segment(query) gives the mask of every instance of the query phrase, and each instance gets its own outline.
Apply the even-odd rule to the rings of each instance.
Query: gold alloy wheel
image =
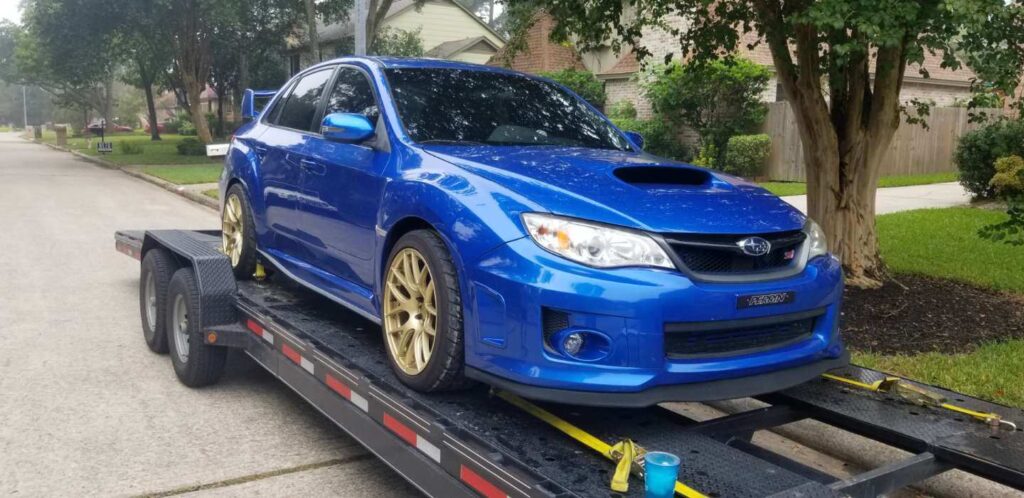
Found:
[[[243,240],[243,213],[240,200],[237,195],[231,194],[225,203],[222,215],[222,251],[230,257],[232,267],[237,267],[241,256]]]
[[[425,369],[434,348],[438,321],[435,288],[433,279],[426,261],[422,254],[413,248],[405,248],[395,256],[388,270],[385,281],[384,302],[384,329],[389,353],[403,372],[409,375],[417,375]]]

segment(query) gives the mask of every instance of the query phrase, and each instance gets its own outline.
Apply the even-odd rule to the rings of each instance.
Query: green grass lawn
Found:
[[[853,360],[857,364],[898,375],[995,402],[1024,408],[1024,383],[1019,382],[1024,376],[1024,341],[1013,340],[1002,343],[985,345],[970,353],[960,354],[929,353],[909,356],[904,355],[886,356],[868,353],[854,353]]]
[[[878,216],[877,223],[882,256],[889,268],[898,273],[912,273],[969,282],[987,288],[1024,293],[1024,248],[981,239],[977,234],[978,229],[989,224],[1005,221],[1008,215],[1000,211],[964,207],[908,211]]]
[[[204,190],[202,193],[208,197],[215,199],[219,199],[219,190],[217,189],[211,189],[207,190]]]
[[[179,185],[185,185],[217,182],[221,174],[222,169],[221,165],[181,165],[177,166],[153,166],[142,168],[143,172],[149,175],[154,176]]]
[[[107,136],[106,141],[113,143],[113,152],[101,156],[105,159],[119,165],[162,165],[185,164],[212,164],[214,160],[205,156],[185,156],[177,153],[176,145],[186,137],[173,134],[164,134],[161,141],[154,142],[150,140],[149,134],[140,132],[120,133]],[[95,137],[90,138],[82,137],[68,137],[68,148],[93,156],[100,156],[96,149],[96,143],[100,140]],[[130,143],[143,147],[142,153],[137,154],[125,154],[123,148],[125,143]],[[45,143],[55,144],[57,139],[53,131],[45,131],[41,140]]]
[[[879,188],[897,187],[952,182],[957,181],[957,172],[943,172],[936,173],[909,175],[900,175],[888,176],[880,178],[878,184]],[[781,196],[802,195],[806,194],[806,184],[801,182],[762,182],[760,185],[776,195]]]
[[[960,207],[909,211],[877,216],[881,253],[889,269],[897,273],[910,273],[969,282],[977,286],[1024,294],[1024,248],[981,239],[976,233],[981,226],[1006,220],[1004,212],[974,208]],[[913,355],[883,355],[855,352],[853,361],[862,365],[997,402],[1024,408],[1024,384],[1018,381],[1024,377],[1024,341],[1013,340],[1002,343],[987,344],[967,354],[948,354],[937,352]]]

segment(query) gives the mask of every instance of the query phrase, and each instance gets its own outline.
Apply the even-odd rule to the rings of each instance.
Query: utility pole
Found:
[[[356,7],[355,12],[356,14],[354,22],[355,26],[355,44],[354,51],[355,55],[366,55],[367,51],[366,42],[367,38],[366,27],[366,22],[368,15],[368,0],[356,0],[355,5]]]
[[[26,86],[24,85],[22,86],[23,94],[23,126],[26,130],[28,126],[27,115],[27,95]]]

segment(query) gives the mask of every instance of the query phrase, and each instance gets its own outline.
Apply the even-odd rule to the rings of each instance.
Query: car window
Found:
[[[385,70],[399,115],[407,132],[415,142],[430,143],[507,145],[566,146],[624,150],[630,147],[621,134],[599,114],[574,95],[549,82],[520,75],[489,71],[439,68],[397,68]]]
[[[313,121],[321,95],[333,71],[333,68],[318,71],[305,75],[296,83],[287,98],[279,105],[280,110],[275,109],[276,124],[280,126],[305,131],[313,131]]]
[[[337,113],[351,113],[360,114],[369,118],[371,122],[376,123],[379,113],[377,103],[369,81],[364,73],[357,69],[349,67],[343,67],[339,69],[335,85],[331,93],[324,114]]]

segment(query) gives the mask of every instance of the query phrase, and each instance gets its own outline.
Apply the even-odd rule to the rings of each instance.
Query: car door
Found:
[[[378,206],[384,183],[381,174],[388,159],[386,132],[379,128],[375,137],[364,143],[340,143],[319,138],[307,149],[302,181],[303,201],[299,207],[310,246],[319,268],[367,289],[371,289],[374,281],[373,264],[375,233]],[[336,112],[363,114],[379,127],[385,126],[379,118],[378,101],[367,73],[353,66],[340,66],[332,90],[328,95],[322,116]]]
[[[298,210],[299,199],[301,195],[302,161],[310,140],[321,97],[335,69],[331,67],[311,72],[300,77],[292,86],[288,93],[277,102],[268,117],[266,130],[260,135],[253,145],[257,155],[261,156],[260,171],[263,189],[262,194],[265,208],[266,224],[272,235],[270,247],[300,256],[292,252],[303,248],[300,235],[301,220]]]

